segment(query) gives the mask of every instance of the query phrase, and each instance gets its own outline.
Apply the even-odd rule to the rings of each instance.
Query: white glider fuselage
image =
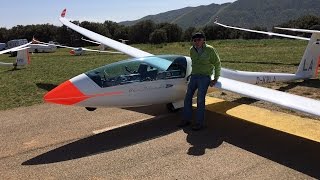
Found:
[[[168,55],[169,56],[153,56],[142,58],[136,58],[107,65],[79,75],[67,81],[50,92],[44,97],[46,101],[59,104],[83,106],[84,107],[132,107],[149,105],[154,104],[168,103],[177,102],[183,100],[185,95],[187,84],[187,78],[191,72],[191,61],[189,57]]]
[[[70,80],[79,90],[87,86],[84,92],[88,98],[74,105],[86,107],[136,107],[157,104],[176,102],[183,100],[185,95],[186,89],[187,84],[184,78],[173,79],[152,81],[148,81],[135,83],[118,86],[103,88],[100,87],[92,81],[84,74]]]
[[[88,72],[79,75],[67,81],[65,86],[59,86],[59,88],[48,93],[45,97],[46,101],[60,104],[81,106],[86,107],[133,107],[176,102],[180,102],[184,100],[188,82],[188,78],[192,70],[192,62],[190,57],[170,55],[164,55],[160,56],[152,56],[143,58],[139,58],[122,61],[104,66]],[[262,84],[276,82],[289,81],[303,78],[295,74],[254,72],[239,71],[221,68],[221,77],[252,84]],[[146,66],[144,72],[140,69],[141,64]],[[208,93],[213,91],[217,88],[209,88]],[[173,64],[177,64],[174,70],[171,68]],[[131,63],[137,63],[129,68]],[[173,60],[171,63],[167,59]],[[214,75],[212,75],[211,79],[214,79]],[[177,59],[180,62],[176,63]],[[154,64],[155,60],[158,63]],[[130,73],[130,70],[135,72]],[[65,93],[71,91],[70,93]]]

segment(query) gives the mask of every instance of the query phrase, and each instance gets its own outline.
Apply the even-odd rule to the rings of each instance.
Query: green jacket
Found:
[[[213,68],[215,71],[215,79],[217,79],[220,77],[221,65],[220,59],[218,54],[214,48],[212,46],[205,44],[203,48],[203,50],[201,54],[198,53],[195,47],[192,46],[190,49],[190,55],[192,62],[192,73],[190,74],[195,74],[206,75],[211,76],[213,73]]]

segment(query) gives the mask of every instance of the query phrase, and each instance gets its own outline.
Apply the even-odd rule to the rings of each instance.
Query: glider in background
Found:
[[[43,42],[36,40],[34,41],[40,44],[47,45],[53,45],[57,47],[66,48],[71,49],[69,53],[72,55],[82,55],[86,53],[87,52],[96,52],[101,53],[118,54],[124,54],[120,52],[110,51],[105,51],[90,49],[82,47],[73,47],[61,45],[52,44]]]
[[[0,50],[0,54],[9,53],[9,52],[13,52],[17,51],[17,56],[13,63],[10,63],[0,62],[0,66],[10,66],[14,68],[15,69],[26,66],[28,64],[30,64],[30,58],[28,50],[29,48],[28,46],[33,42],[29,42],[29,43],[16,47],[9,49],[1,51]]]

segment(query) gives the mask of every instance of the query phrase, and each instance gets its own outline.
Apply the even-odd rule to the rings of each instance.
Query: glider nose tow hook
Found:
[[[92,111],[94,111],[98,108],[89,107],[85,107],[85,109],[91,112]]]

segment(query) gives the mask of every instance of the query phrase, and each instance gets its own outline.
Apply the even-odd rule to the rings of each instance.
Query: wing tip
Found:
[[[320,31],[319,30],[315,30],[303,29],[289,28],[278,27],[274,27],[275,29],[284,30],[296,32],[309,33],[315,33],[320,34]]]
[[[62,17],[64,18],[66,14],[67,9],[66,8],[62,11],[61,16]]]
[[[219,16],[215,17],[214,24],[218,24],[218,21],[219,17],[217,17]]]

